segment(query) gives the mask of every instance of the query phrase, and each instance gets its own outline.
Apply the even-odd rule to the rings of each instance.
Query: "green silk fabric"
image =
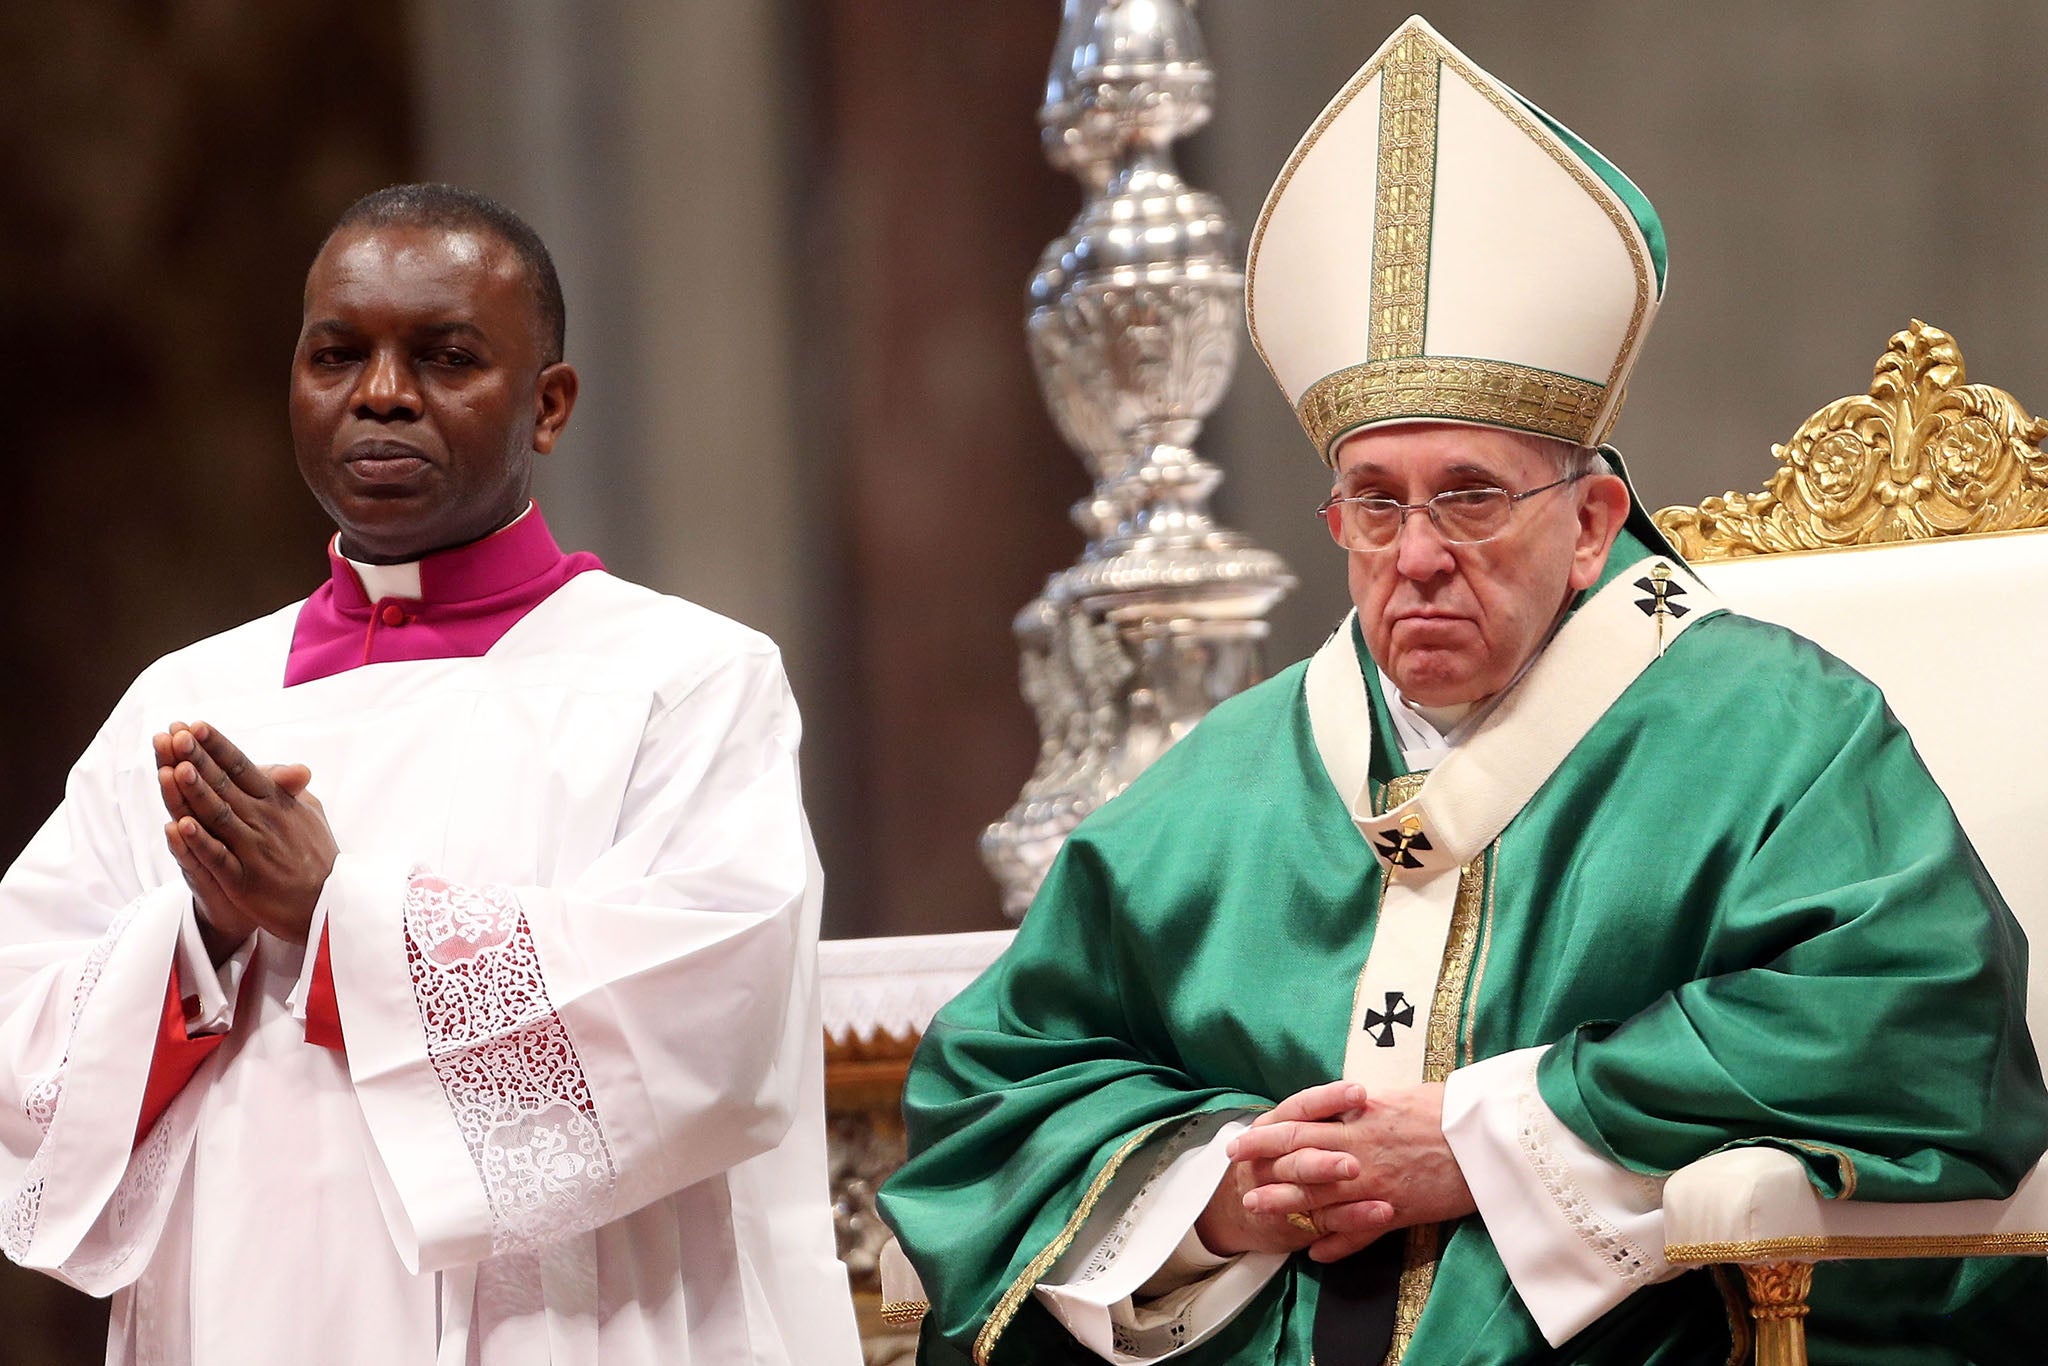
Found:
[[[1487,904],[1468,985],[1457,1063],[1545,1046],[1538,1086],[1549,1107],[1595,1150],[1636,1171],[1662,1174],[1727,1145],[1770,1143],[1799,1156],[1824,1192],[1875,1201],[2005,1196],[2048,1144],[2048,1100],[2023,1020],[2025,941],[1876,687],[1806,640],[1724,612],[1697,622],[1618,699],[1488,852]],[[931,1296],[920,1360],[935,1366],[965,1362],[1008,1290],[1015,1309],[994,1344],[993,1362],[1095,1362],[1041,1306],[1011,1289],[1062,1231],[1107,1163],[1150,1126],[1213,1108],[1262,1107],[1341,1073],[1354,990],[1373,935],[1381,872],[1332,787],[1313,744],[1298,665],[1227,702],[1070,837],[1009,952],[935,1018],[904,1090],[911,1155],[880,1201]],[[1544,1344],[1476,1215],[1452,1224],[1407,1365],[1551,1362],[1606,1366],[1726,1362],[1730,1338],[1724,1299],[1709,1273],[1696,1271],[1639,1292],[1560,1349]],[[1826,1264],[1816,1274],[1810,1360],[1867,1366],[2038,1361],[2038,1330],[2007,1326],[2048,1295],[2040,1259]],[[1218,1335],[1176,1361],[1307,1364],[1319,1268],[1298,1256]],[[1375,712],[1375,780],[1399,771],[1374,674],[1361,655]],[[1610,575],[1640,552],[1632,537],[1616,549]]]

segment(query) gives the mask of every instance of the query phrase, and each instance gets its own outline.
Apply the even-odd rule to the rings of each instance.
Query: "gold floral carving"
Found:
[[[1753,1316],[1759,1319],[1804,1317],[1808,1312],[1806,1301],[1811,1289],[1813,1264],[1808,1262],[1778,1262],[1744,1265],[1743,1273],[1750,1292]]]
[[[1807,1299],[1811,1289],[1813,1266],[1807,1262],[1747,1264],[1742,1268],[1751,1303],[1751,1312],[1755,1325],[1756,1366],[1807,1366],[1803,1321],[1808,1312]]]
[[[1806,420],[1787,443],[1772,448],[1781,466],[1761,493],[1709,497],[1697,507],[1667,507],[1653,518],[1685,558],[1698,562],[1783,552],[2048,527],[2048,420],[2034,417],[2006,390],[1966,382],[1963,356],[1951,335],[1916,319],[1890,340],[1867,394],[1838,399]]]

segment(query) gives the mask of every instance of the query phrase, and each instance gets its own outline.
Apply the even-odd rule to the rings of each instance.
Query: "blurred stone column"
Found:
[[[422,107],[422,175],[467,185],[502,199],[536,226],[555,256],[568,304],[568,354],[584,389],[565,439],[540,467],[536,492],[564,546],[596,550],[615,573],[735,617],[775,638],[806,718],[803,760],[812,825],[835,880],[825,910],[829,934],[858,919],[859,879],[836,880],[860,862],[860,807],[850,777],[849,685],[828,648],[835,627],[824,588],[838,577],[823,519],[837,518],[832,423],[804,410],[797,368],[793,179],[804,82],[791,57],[786,7],[771,0],[724,0],[720,3],[413,0],[415,80]]]

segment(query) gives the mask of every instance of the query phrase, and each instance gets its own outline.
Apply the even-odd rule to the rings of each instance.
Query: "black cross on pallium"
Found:
[[[1668,615],[1674,619],[1685,615],[1692,609],[1674,600],[1688,592],[1682,583],[1667,577],[1652,578],[1647,576],[1634,581],[1634,585],[1650,595],[1637,601],[1636,605],[1648,616]]]
[[[1418,827],[1412,830],[1391,830],[1382,832],[1374,847],[1379,856],[1393,866],[1410,869],[1423,867],[1422,863],[1410,850],[1429,851],[1434,847]]]
[[[1388,991],[1386,995],[1386,1010],[1382,1012],[1368,1007],[1364,1021],[1364,1031],[1370,1034],[1377,1030],[1375,1045],[1382,1048],[1394,1047],[1396,1042],[1394,1034],[1394,1026],[1413,1027],[1414,1008],[1400,991]]]

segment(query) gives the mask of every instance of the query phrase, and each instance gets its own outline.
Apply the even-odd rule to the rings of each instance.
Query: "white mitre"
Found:
[[[1327,463],[1344,436],[1370,425],[1438,419],[1510,428],[1594,447],[1605,439],[1617,416],[1626,380],[1662,295],[1665,270],[1663,229],[1646,197],[1611,163],[1540,109],[1475,65],[1417,16],[1404,23],[1342,89],[1296,146],[1263,206],[1252,238],[1245,284],[1252,341]]]

